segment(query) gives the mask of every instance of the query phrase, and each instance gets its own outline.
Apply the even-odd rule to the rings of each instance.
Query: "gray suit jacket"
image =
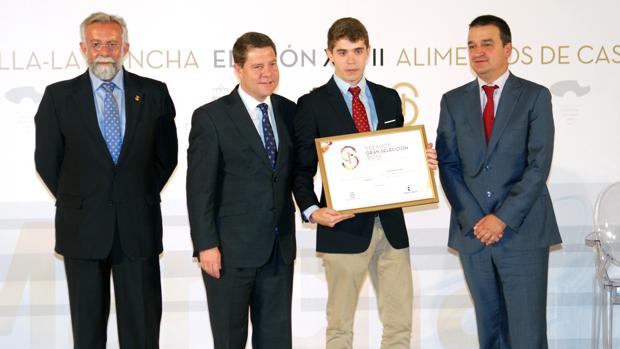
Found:
[[[493,213],[507,224],[504,238],[498,243],[517,249],[530,249],[548,246],[562,242],[560,236],[546,182],[549,174],[553,154],[554,128],[550,91],[546,88],[510,74],[502,93],[497,110],[491,137],[487,146],[485,139],[478,81],[474,81],[446,93],[442,98],[436,145],[438,155],[440,179],[445,193],[452,207],[448,245],[462,253],[474,253],[484,246],[473,234],[473,226],[487,214]]]

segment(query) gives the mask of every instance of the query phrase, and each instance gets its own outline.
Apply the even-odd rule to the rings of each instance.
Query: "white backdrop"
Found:
[[[591,230],[592,210],[597,193],[609,183],[620,179],[616,132],[620,129],[617,83],[620,79],[619,3],[615,1],[531,1],[508,2],[468,1],[339,1],[318,0],[310,2],[280,1],[117,1],[102,2],[69,0],[54,2],[40,1],[4,1],[0,7],[0,149],[3,165],[0,174],[0,348],[68,348],[71,337],[67,291],[62,260],[53,254],[53,201],[36,174],[33,161],[34,141],[33,117],[46,84],[74,77],[86,69],[78,48],[80,23],[89,13],[100,10],[122,15],[128,22],[131,56],[125,65],[130,71],[167,82],[176,106],[180,153],[178,167],[162,196],[165,252],[161,258],[164,298],[161,344],[164,348],[211,348],[211,338],[204,290],[197,265],[192,261],[185,202],[186,149],[191,113],[197,107],[229,92],[236,83],[228,54],[235,39],[245,31],[261,31],[271,36],[278,45],[281,80],[278,92],[293,100],[329,79],[333,70],[325,64],[326,31],[338,17],[355,16],[367,26],[373,51],[366,75],[369,80],[397,87],[405,103],[406,121],[425,125],[429,141],[435,138],[441,93],[474,79],[468,65],[466,45],[467,25],[475,16],[489,12],[504,18],[511,25],[515,50],[511,72],[552,89],[556,130],[555,153],[549,184],[564,242],[551,254],[548,302],[549,345],[553,348],[589,348],[592,301],[593,256],[583,243],[583,237]],[[446,248],[449,208],[442,192],[439,205],[405,210],[411,240],[415,296],[413,348],[477,348],[474,314],[457,257]],[[299,224],[293,310],[294,348],[320,348],[324,341],[326,290],[321,262],[315,255],[313,226]],[[381,332],[372,289],[368,284],[362,293],[355,324],[355,348],[378,348]],[[115,313],[110,318],[109,347],[117,347]]]

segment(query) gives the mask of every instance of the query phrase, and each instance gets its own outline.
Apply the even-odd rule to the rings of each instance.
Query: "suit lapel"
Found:
[[[370,90],[374,104],[377,117],[377,125],[376,130],[387,129],[385,122],[392,119],[398,117],[398,115],[389,115],[386,109],[385,96],[386,95],[382,94],[375,84],[367,80],[365,80]]]
[[[279,97],[275,95],[271,95],[271,99],[274,111],[274,120],[275,118],[279,142],[278,147],[278,152],[276,164],[276,170],[280,172],[282,164],[285,160],[289,158],[289,145],[292,144],[284,118],[285,117],[284,112],[281,108],[281,105]]]
[[[472,135],[480,149],[486,150],[487,146],[484,131],[484,127],[483,123],[479,87],[477,80],[473,80],[465,89],[464,108],[466,117],[472,131]]]
[[[107,159],[112,163],[112,159],[104,139],[99,124],[95,104],[92,85],[88,70],[79,77],[73,94],[70,98],[74,107],[73,109],[77,111],[78,121],[83,121],[88,131],[96,142],[96,152],[102,152]]]
[[[487,158],[495,148],[499,140],[509,121],[513,111],[521,93],[521,82],[511,74],[510,74],[507,80],[501,95],[494,121],[492,133],[489,142],[487,154]]]
[[[328,99],[330,104],[335,112],[333,116],[326,116],[337,118],[341,120],[340,124],[343,128],[344,134],[355,133],[357,132],[353,119],[340,90],[339,89],[333,77],[327,82],[327,89]]]
[[[245,140],[261,159],[264,164],[271,170],[272,166],[267,156],[263,143],[249,114],[238,92],[238,86],[228,95],[229,111],[229,116],[230,118],[237,128],[243,140]]]
[[[126,116],[125,131],[121,152],[119,156],[118,165],[122,164],[123,160],[127,155],[129,146],[130,146],[134,136],[138,122],[143,114],[143,106],[146,96],[139,86],[139,81],[126,71],[123,70],[124,74],[125,104],[125,112]]]

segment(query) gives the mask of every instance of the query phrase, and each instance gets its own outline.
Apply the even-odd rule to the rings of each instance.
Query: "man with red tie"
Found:
[[[470,64],[478,79],[446,93],[442,99],[436,144],[438,154],[440,178],[445,193],[452,207],[448,245],[458,251],[466,279],[475,307],[480,348],[547,348],[546,325],[546,300],[549,246],[561,242],[550,196],[546,186],[553,153],[554,128],[550,93],[547,88],[515,76],[507,68],[512,49],[510,29],[503,19],[488,14],[473,20],[469,26],[468,44]]]
[[[370,51],[368,33],[362,23],[353,18],[342,18],[333,23],[328,32],[327,54],[334,67],[334,75],[326,84],[301,97],[298,102],[298,110],[295,120],[295,164],[294,195],[305,219],[317,223],[317,251],[322,254],[328,288],[326,348],[352,348],[354,317],[360,290],[368,273],[376,291],[379,313],[384,328],[381,348],[409,348],[412,325],[412,283],[409,244],[403,213],[401,208],[357,214],[344,214],[326,207],[324,194],[319,201],[315,194],[313,181],[317,168],[317,156],[314,144],[315,138],[401,127],[403,122],[400,98],[395,90],[367,81],[364,74]],[[431,167],[435,162],[435,150],[429,149],[427,154]]]

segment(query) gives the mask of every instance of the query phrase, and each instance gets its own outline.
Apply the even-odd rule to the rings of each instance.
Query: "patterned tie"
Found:
[[[367,115],[366,110],[364,106],[359,97],[360,92],[361,90],[359,86],[358,86],[348,88],[353,97],[352,102],[352,114],[355,125],[358,132],[369,132],[370,128]]]
[[[486,85],[482,87],[486,94],[487,100],[486,104],[483,111],[483,120],[485,131],[485,135],[487,144],[488,144],[491,136],[494,120],[494,101],[493,97],[495,89],[500,88],[496,85],[490,86]]]
[[[113,92],[115,85],[113,82],[105,82],[100,86],[105,90],[103,115],[104,117],[104,138],[113,161],[116,165],[119,156],[122,144],[121,133],[119,108],[115,98],[114,99]]]
[[[258,107],[262,113],[262,117],[261,122],[263,131],[264,141],[264,145],[266,153],[270,161],[272,166],[272,170],[275,171],[277,155],[277,148],[275,138],[271,124],[269,118],[268,109],[268,105],[265,103],[261,103],[256,106]],[[274,258],[278,258],[279,248],[276,247],[274,250]],[[274,274],[278,274],[278,266],[279,262],[276,262],[274,268]],[[275,236],[279,236],[279,231],[277,225],[274,229]]]
[[[264,140],[264,144],[266,153],[271,163],[273,171],[276,166],[277,152],[277,148],[275,138],[271,124],[269,118],[268,109],[268,105],[265,103],[261,103],[257,106],[262,113],[262,125]]]

